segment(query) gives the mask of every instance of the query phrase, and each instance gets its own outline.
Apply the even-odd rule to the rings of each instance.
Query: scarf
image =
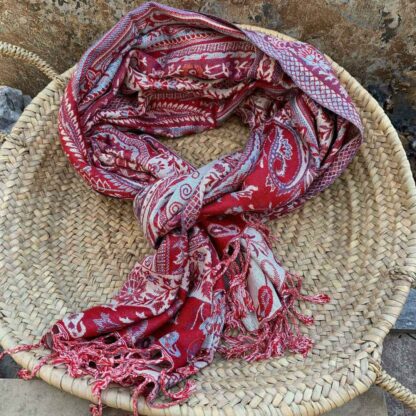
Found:
[[[311,340],[300,332],[299,323],[312,324],[312,317],[303,315],[295,307],[299,300],[325,304],[329,299],[326,295],[307,296],[301,293],[301,277],[284,269],[271,248],[271,239],[265,223],[291,211],[331,184],[348,165],[362,141],[362,127],[356,110],[325,57],[310,45],[295,41],[285,41],[263,33],[239,28],[218,18],[148,2],[131,12],[83,55],[65,91],[59,113],[59,133],[63,149],[74,168],[93,190],[112,197],[132,200],[135,216],[155,251],[136,264],[117,294],[110,302],[65,316],[42,338],[41,344],[53,351],[32,371],[31,376],[47,361],[57,364],[65,363],[72,377],[93,376],[93,392],[98,395],[111,383],[132,387],[134,400],[144,395],[150,404],[161,407],[178,403],[188,398],[194,386],[188,380],[175,389],[170,389],[211,363],[217,351],[227,358],[242,358],[249,361],[281,356],[286,350],[306,355],[312,346]],[[244,148],[198,168],[164,145],[157,137],[176,138],[216,128],[232,115],[236,115],[249,127],[250,133]],[[100,400],[95,412],[101,413]]]

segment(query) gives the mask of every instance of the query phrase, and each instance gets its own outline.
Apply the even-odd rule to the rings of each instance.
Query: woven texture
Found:
[[[141,399],[138,411],[144,414],[182,414],[209,415],[232,414],[315,415],[341,405],[368,389],[376,380],[383,339],[394,323],[404,303],[416,270],[415,213],[415,190],[408,162],[396,133],[378,105],[360,85],[341,68],[333,64],[336,72],[357,106],[365,128],[365,143],[348,169],[330,188],[307,203],[304,207],[271,225],[274,235],[278,237],[276,252],[285,259],[285,266],[305,276],[305,291],[329,293],[333,301],[325,306],[301,305],[302,311],[315,315],[316,324],[305,331],[316,343],[307,360],[290,354],[283,358],[253,363],[218,358],[197,376],[197,392],[186,404],[163,410],[149,409]],[[107,301],[121,285],[137,258],[149,253],[150,249],[135,222],[130,203],[97,195],[81,182],[67,161],[60,147],[56,124],[57,112],[63,91],[62,80],[68,80],[71,70],[42,91],[27,108],[1,150],[0,179],[4,182],[1,188],[0,231],[3,236],[0,247],[0,259],[2,266],[0,308],[0,342],[5,349],[19,343],[36,341],[53,322],[69,312]],[[195,136],[163,141],[194,164],[200,166],[244,145],[249,131],[232,118],[221,128]],[[44,366],[39,375],[49,383],[78,396],[93,400],[87,379],[74,380],[65,374],[65,369]],[[130,390],[115,388],[103,394],[104,403],[131,411]],[[15,354],[15,359],[26,368],[32,368],[40,356],[36,351]],[[379,375],[379,383],[388,382]]]

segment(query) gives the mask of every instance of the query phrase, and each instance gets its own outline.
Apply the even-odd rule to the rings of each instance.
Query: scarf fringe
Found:
[[[227,314],[225,329],[222,338],[224,342],[217,350],[228,359],[242,358],[250,362],[282,356],[287,350],[294,353],[300,353],[305,358],[313,346],[313,341],[307,336],[301,333],[299,323],[310,326],[314,323],[313,317],[300,313],[295,306],[296,301],[305,301],[316,304],[324,304],[330,302],[330,297],[324,294],[312,295],[301,295],[302,279],[298,276],[291,276],[288,282],[283,285],[279,293],[281,297],[282,306],[278,313],[270,320],[261,322],[259,329],[251,332],[247,331],[238,317],[234,313],[235,309],[231,307]]]
[[[246,237],[242,236],[234,240],[229,244],[233,249],[233,256],[236,260],[241,252],[240,264],[233,263],[230,267],[228,275],[230,279],[226,297],[227,310],[223,335],[223,345],[219,346],[218,351],[228,359],[237,358],[246,360],[250,362],[282,356],[287,350],[294,353],[300,353],[305,358],[313,346],[313,340],[300,332],[300,323],[308,326],[314,323],[313,317],[300,313],[294,304],[299,301],[305,301],[316,304],[324,304],[330,302],[330,297],[324,294],[310,295],[301,294],[302,286],[302,279],[299,275],[287,274],[286,282],[277,290],[282,306],[272,319],[260,323],[259,329],[248,332],[242,321],[250,312],[255,312],[255,308],[247,287],[247,275],[249,268],[251,254],[247,244],[243,253],[240,239]],[[250,225],[258,230],[270,246],[272,242],[268,228],[261,224],[254,223]]]
[[[247,277],[250,261],[250,252],[242,253],[240,240],[235,240],[230,245],[233,250],[233,259],[236,261],[229,265],[228,269],[223,273],[233,277],[229,281],[229,286],[227,290],[226,298],[227,310],[225,322],[237,327],[241,327],[241,319],[246,316],[248,312],[254,312],[255,308],[251,297],[247,288]],[[236,263],[240,260],[239,264]]]
[[[181,377],[171,372],[167,369],[162,369],[158,380],[145,372],[158,372],[151,368],[168,364],[173,367],[170,357],[161,346],[155,345],[145,349],[141,349],[129,347],[124,340],[115,333],[92,340],[74,339],[68,340],[60,333],[48,332],[38,343],[31,345],[20,345],[0,353],[0,358],[20,352],[43,348],[52,348],[52,352],[41,359],[37,365],[31,370],[21,369],[18,374],[20,378],[27,380],[34,378],[44,364],[54,365],[65,364],[70,377],[79,378],[85,376],[91,376],[94,380],[92,387],[92,392],[99,402],[90,406],[91,416],[102,416],[103,405],[102,400],[102,393],[112,383],[116,383],[124,387],[134,387],[132,396],[133,402],[134,416],[139,416],[137,409],[138,400],[141,395],[145,396],[147,404],[155,408],[165,408],[182,403],[188,399],[194,390],[194,383],[188,380],[182,388],[174,392],[168,390],[171,385],[172,377],[181,382]],[[160,403],[153,402],[160,391],[168,401]]]

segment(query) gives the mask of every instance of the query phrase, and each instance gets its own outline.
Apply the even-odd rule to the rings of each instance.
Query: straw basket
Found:
[[[302,208],[271,225],[273,232],[279,239],[275,249],[287,268],[303,274],[307,291],[328,293],[333,301],[326,305],[301,305],[304,312],[312,312],[316,320],[315,325],[304,329],[315,342],[314,349],[307,358],[289,354],[281,358],[252,363],[236,360],[227,361],[219,357],[196,377],[197,391],[185,404],[163,410],[151,409],[140,399],[138,412],[148,415],[285,415],[317,415],[342,405],[363,392],[375,383],[416,410],[416,396],[383,371],[380,363],[383,341],[400,313],[416,273],[416,192],[408,161],[396,132],[378,104],[361,85],[336,63],[332,62],[335,71],[357,106],[365,128],[365,143],[348,169],[330,188],[305,204]],[[52,323],[67,313],[109,300],[117,290],[135,262],[151,251],[133,215],[131,203],[102,196],[89,189],[73,170],[60,147],[57,130],[57,114],[64,87],[74,69],[59,75],[39,57],[2,42],[0,49],[2,54],[32,63],[54,80],[28,106],[10,134],[5,137],[0,151],[0,196],[0,263],[0,343],[5,348],[37,340]],[[200,165],[243,146],[249,131],[233,118],[220,129],[166,142],[191,162]],[[88,378],[72,379],[63,368],[48,365],[40,369],[39,376],[49,384],[84,399],[95,401]],[[132,411],[130,390],[115,386],[103,394],[106,405]],[[23,367],[31,369],[46,351],[16,353],[13,358]],[[279,33],[257,28],[251,28],[287,39]]]

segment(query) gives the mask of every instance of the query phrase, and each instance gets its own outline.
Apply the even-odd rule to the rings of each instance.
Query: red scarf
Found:
[[[329,297],[302,295],[300,278],[285,270],[272,252],[265,223],[292,210],[332,183],[352,159],[362,140],[362,127],[354,106],[323,55],[311,46],[300,42],[283,41],[262,33],[240,29],[220,19],[151,3],[147,3],[127,15],[83,56],[65,91],[59,114],[59,130],[63,148],[74,168],[94,190],[109,196],[134,200],[134,212],[156,252],[136,264],[116,297],[109,303],[67,316],[53,326],[42,342],[54,351],[48,359],[55,363],[65,363],[72,377],[90,375],[95,379],[94,390],[98,395],[112,382],[134,387],[134,397],[145,395],[151,403],[159,392],[170,398],[168,405],[188,398],[191,388],[189,382],[175,393],[167,389],[211,363],[215,353],[254,360],[280,356],[287,350],[306,355],[313,343],[299,331],[297,321],[310,325],[313,318],[299,314],[295,307],[297,299],[323,304]],[[234,113],[251,129],[244,149],[197,168],[164,145],[157,137],[179,137],[215,128]]]

